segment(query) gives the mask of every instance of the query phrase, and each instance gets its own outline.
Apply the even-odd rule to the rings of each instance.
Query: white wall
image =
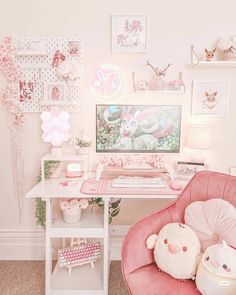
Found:
[[[183,146],[186,138],[187,126],[191,123],[201,123],[213,126],[214,142],[213,150],[206,153],[211,169],[224,172],[228,172],[229,167],[236,165],[235,151],[236,147],[235,135],[236,131],[236,83],[235,69],[190,69],[185,66],[190,61],[190,45],[194,44],[202,49],[206,47],[210,48],[219,37],[235,34],[236,22],[235,13],[236,5],[234,0],[226,0],[222,2],[201,0],[197,1],[182,0],[178,1],[162,0],[138,0],[121,0],[117,1],[105,0],[49,0],[30,0],[6,1],[0,0],[0,36],[10,35],[14,37],[27,36],[69,36],[78,35],[84,40],[85,50],[86,73],[88,80],[95,67],[106,62],[111,62],[120,66],[127,74],[129,81],[129,92],[123,102],[127,103],[156,104],[168,103],[179,104],[183,105],[182,132],[182,146],[181,153],[176,155],[166,155],[173,160],[187,157],[190,152]],[[10,137],[6,122],[6,110],[0,103],[0,133],[1,137],[0,154],[0,194],[2,206],[0,206],[0,232],[11,231],[29,231],[39,229],[35,226],[34,213],[34,202],[30,200],[24,200],[23,217],[23,224],[18,224],[17,202],[13,190],[13,184],[11,170]],[[179,96],[164,95],[134,96],[131,92],[131,72],[142,66],[148,57],[156,65],[172,62],[177,72],[182,69],[187,86],[187,93]],[[111,54],[110,47],[110,17],[111,13],[120,14],[149,14],[149,52],[145,54]],[[202,116],[191,117],[190,109],[191,105],[191,80],[230,80],[231,86],[229,116],[225,118]],[[35,179],[39,169],[40,157],[48,151],[49,147],[41,141],[40,120],[38,114],[26,114],[26,120],[24,132],[25,156],[25,187],[27,192],[35,183]],[[119,224],[131,223],[138,218],[161,206],[164,202],[155,201],[147,202],[143,200],[137,203],[137,211],[129,210],[134,207],[132,201],[123,201],[122,210],[115,222]],[[89,127],[91,136],[95,136],[95,101],[87,90],[86,99],[88,112],[84,114],[72,114],[72,121],[74,130],[80,125]],[[95,144],[90,156],[94,159],[95,151]]]

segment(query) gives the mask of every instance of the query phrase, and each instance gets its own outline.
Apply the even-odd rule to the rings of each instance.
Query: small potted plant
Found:
[[[79,135],[76,136],[71,138],[70,143],[74,148],[77,154],[85,155],[89,154],[89,149],[91,145],[91,141],[88,134],[87,134],[84,130],[79,132]]]
[[[84,139],[79,138],[75,138],[75,142],[74,145],[76,152],[77,152],[82,155],[85,155],[89,153],[89,149],[91,145],[91,141]]]

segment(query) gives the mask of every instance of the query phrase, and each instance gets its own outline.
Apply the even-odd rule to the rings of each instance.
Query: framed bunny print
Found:
[[[228,112],[229,90],[229,81],[193,81],[192,98],[192,115],[208,115],[223,116],[227,116]]]

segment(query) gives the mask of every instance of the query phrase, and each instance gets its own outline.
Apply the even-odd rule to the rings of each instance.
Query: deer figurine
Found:
[[[172,64],[170,63],[163,69],[162,70],[157,67],[154,67],[147,59],[146,64],[147,66],[151,67],[155,74],[155,76],[153,76],[150,82],[149,90],[163,90],[167,89],[168,85],[165,78],[167,70]]]

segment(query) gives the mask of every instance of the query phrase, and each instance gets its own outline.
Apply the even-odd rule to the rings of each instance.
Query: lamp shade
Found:
[[[189,130],[187,142],[187,147],[194,149],[211,149],[212,147],[212,131],[210,127],[206,126],[191,126]]]

